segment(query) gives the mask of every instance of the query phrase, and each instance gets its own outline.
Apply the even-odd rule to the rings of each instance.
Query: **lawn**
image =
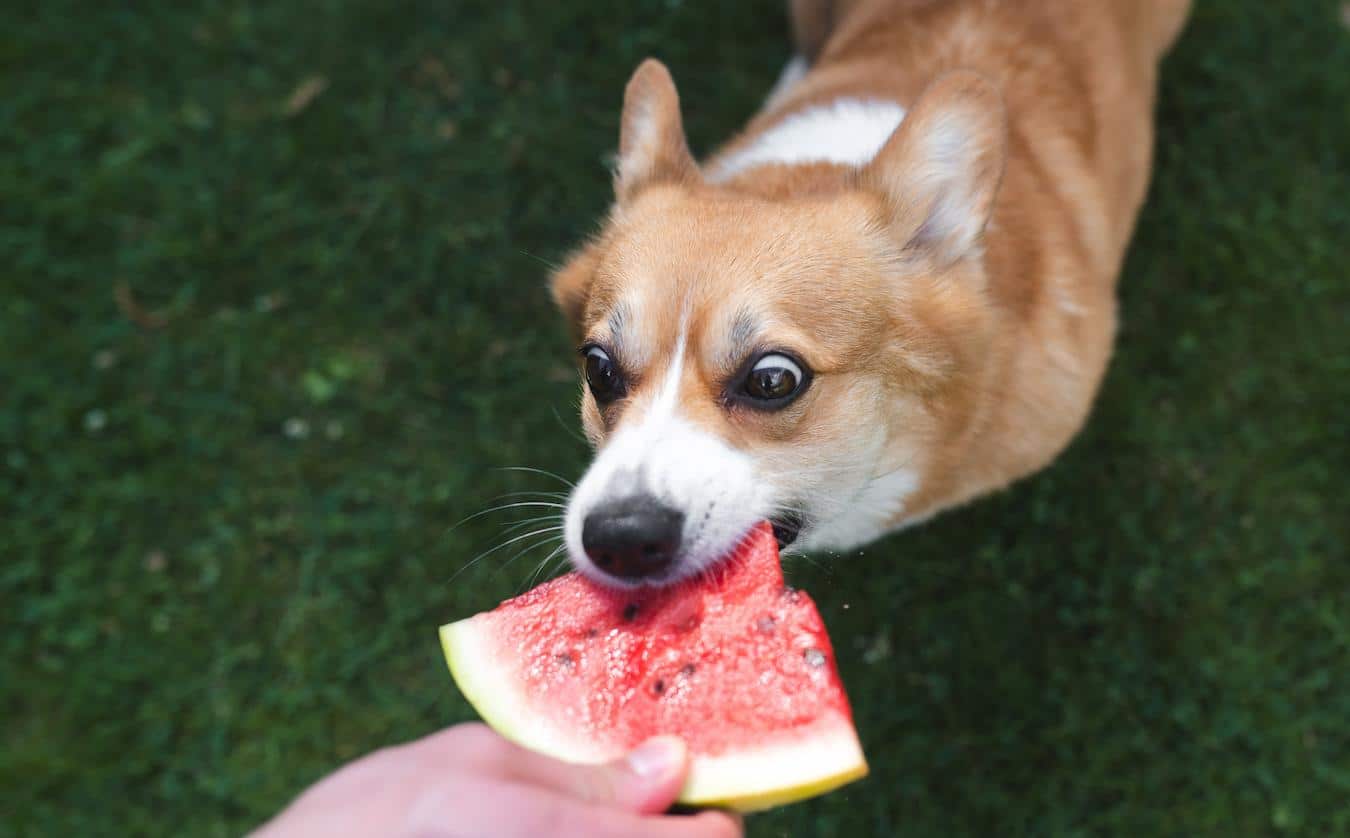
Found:
[[[576,377],[567,337],[543,290],[547,269],[605,208],[622,81],[644,55],[664,57],[680,82],[693,145],[705,151],[757,105],[788,53],[780,3],[365,0],[48,2],[0,10],[0,778],[6,835],[238,835],[342,760],[473,716],[445,673],[434,628],[526,588],[546,552],[502,550],[471,566],[530,506],[451,525],[508,493],[565,491],[560,480],[515,465],[576,477],[588,459],[575,420]],[[832,631],[874,774],[846,791],[751,819],[750,835],[1350,836],[1350,99],[1350,36],[1338,1],[1203,0],[1163,76],[1156,181],[1123,277],[1119,350],[1087,431],[1054,467],[1010,491],[853,554],[790,564],[792,582],[813,592]]]

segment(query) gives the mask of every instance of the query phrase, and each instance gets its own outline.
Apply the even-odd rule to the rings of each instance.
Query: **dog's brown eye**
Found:
[[[760,358],[749,371],[743,386],[745,394],[757,401],[783,403],[798,392],[802,387],[805,377],[802,367],[793,359],[785,355],[777,353],[769,353]]]
[[[621,396],[623,392],[623,382],[617,366],[602,348],[592,345],[583,350],[585,358],[585,376],[589,390],[598,403],[602,405],[609,403]]]

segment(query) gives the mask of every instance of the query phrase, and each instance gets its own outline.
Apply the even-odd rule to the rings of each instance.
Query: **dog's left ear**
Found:
[[[615,191],[618,202],[622,204],[636,195],[644,186],[657,181],[687,182],[699,179],[699,170],[689,150],[682,124],[678,94],[670,73],[660,61],[649,58],[637,68],[626,87],[621,123],[620,144],[615,177]]]
[[[921,248],[945,266],[974,252],[992,212],[1006,160],[1006,119],[1002,99],[996,88],[980,74],[969,71],[956,71],[940,77],[928,87],[871,163],[863,170],[863,182],[883,194],[890,212],[890,226],[908,249]]]
[[[585,313],[596,271],[600,265],[601,247],[595,242],[590,242],[571,254],[564,265],[554,272],[549,280],[551,296],[565,319],[574,339],[579,340],[583,337]]]

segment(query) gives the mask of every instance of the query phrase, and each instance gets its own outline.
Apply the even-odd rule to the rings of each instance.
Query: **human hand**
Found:
[[[690,816],[661,815],[677,797],[688,768],[687,752],[680,740],[665,736],[648,740],[623,759],[599,766],[574,765],[543,756],[510,743],[482,724],[463,724],[406,744],[382,749],[346,765],[310,787],[277,816],[254,832],[255,838],[307,838],[311,836],[416,836],[420,838],[542,838],[737,838],[744,833],[738,816],[709,810]]]

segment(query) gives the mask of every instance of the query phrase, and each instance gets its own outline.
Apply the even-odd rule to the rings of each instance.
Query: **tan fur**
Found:
[[[772,466],[820,475],[839,462],[870,458],[873,477],[904,467],[918,470],[919,484],[888,525],[910,523],[1005,485],[1048,464],[1082,426],[1106,366],[1115,332],[1115,284],[1149,177],[1157,64],[1184,23],[1190,0],[794,0],[795,33],[802,50],[816,58],[810,72],[703,167],[706,172],[793,112],[843,97],[897,101],[909,112],[873,162],[861,170],[829,164],[760,167],[716,185],[705,180],[687,152],[674,84],[662,66],[649,60],[637,71],[626,95],[615,207],[604,229],[554,277],[553,293],[579,338],[603,339],[608,316],[621,304],[640,309],[637,342],[645,366],[633,370],[632,396],[603,412],[584,398],[584,424],[597,445],[630,416],[640,415],[684,328],[689,345],[679,402],[690,421]],[[750,310],[773,327],[770,341],[799,352],[817,376],[806,394],[779,414],[749,411],[724,404],[729,319],[739,310]],[[920,142],[943,120],[959,120],[963,165],[944,181],[926,159]],[[956,194],[970,222],[954,233],[932,236],[934,207]],[[797,496],[812,489],[805,476],[793,486]]]

